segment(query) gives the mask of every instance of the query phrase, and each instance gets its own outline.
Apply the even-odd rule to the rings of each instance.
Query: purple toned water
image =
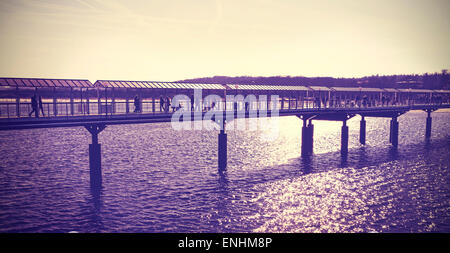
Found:
[[[99,193],[91,191],[89,181],[88,148],[90,136],[84,128],[66,128],[8,131],[0,132],[0,232],[274,232],[450,232],[450,155],[450,113],[433,113],[432,139],[428,144],[424,139],[426,113],[411,112],[399,117],[400,130],[398,151],[392,150],[389,141],[389,119],[367,118],[367,146],[359,145],[359,117],[349,120],[349,154],[346,160],[342,159],[339,151],[341,122],[314,121],[314,156],[310,159],[301,159],[301,121],[295,117],[283,117],[279,119],[279,138],[274,141],[264,140],[264,130],[250,131],[228,131],[228,169],[224,175],[219,175],[217,168],[217,131],[174,131],[169,123],[109,126],[98,136],[102,145],[103,189]]]

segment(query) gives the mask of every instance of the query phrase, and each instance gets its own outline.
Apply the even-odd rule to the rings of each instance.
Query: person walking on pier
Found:
[[[170,99],[167,95],[166,97],[165,106],[165,112],[168,113],[170,108]]]
[[[29,116],[30,118],[34,111],[35,114],[35,117],[38,118],[39,118],[38,104],[37,100],[36,95],[35,95],[31,97],[31,104],[32,110],[29,114]]]
[[[45,116],[43,106],[42,98],[40,95],[38,100],[39,108],[38,115],[40,110],[41,111],[44,118]]]
[[[191,95],[190,97],[191,111],[194,111],[194,98],[195,100],[194,95]]]
[[[320,109],[321,107],[321,99],[318,97],[315,98],[316,107]]]
[[[197,111],[203,111],[203,109],[201,103],[201,99],[195,99],[194,102],[194,108],[195,106],[194,110]]]
[[[135,108],[134,112],[136,113],[141,112],[140,105],[140,100],[138,96],[136,95],[134,98],[134,104]]]
[[[364,95],[362,101],[362,105],[363,107],[367,107],[368,105],[368,99],[366,95]]]
[[[160,112],[161,112],[165,111],[164,104],[165,103],[164,100],[163,96],[161,94],[160,99]]]

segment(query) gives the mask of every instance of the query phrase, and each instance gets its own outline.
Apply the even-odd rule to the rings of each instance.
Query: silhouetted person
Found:
[[[165,112],[169,112],[170,104],[170,99],[167,95],[165,103]]]
[[[45,116],[43,106],[42,98],[40,95],[38,101],[39,107],[39,111],[41,111],[43,116]]]
[[[33,112],[35,113],[35,117],[38,118],[39,118],[38,103],[36,96],[37,95],[35,95],[31,97],[31,102],[32,110],[29,114],[29,116],[30,118]]]
[[[135,113],[140,112],[140,100],[138,96],[136,95],[134,98],[134,103],[135,109],[134,111]]]
[[[160,99],[160,109],[161,113],[163,111],[165,111],[164,104],[165,102],[163,97],[161,94]]]
[[[368,100],[366,95],[364,95],[362,101],[362,106],[365,107],[367,106]]]
[[[196,100],[194,99],[195,108],[193,109],[196,111],[201,111],[203,110],[201,104],[201,100],[199,99],[200,100]]]
[[[191,95],[190,98],[191,107],[191,111],[194,111],[194,95]]]

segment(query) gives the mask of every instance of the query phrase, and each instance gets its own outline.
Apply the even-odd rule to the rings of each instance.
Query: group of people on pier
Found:
[[[329,97],[325,96],[321,97],[317,96],[302,99],[298,97],[294,99],[282,96],[277,107],[282,110],[284,109],[303,108],[328,108],[351,107],[369,107],[384,106],[407,105],[418,103],[439,104],[443,104],[443,97],[438,95],[428,96],[419,96],[414,99],[404,98],[396,96],[382,96],[376,97],[364,95],[362,96],[347,97],[338,95]],[[159,111],[169,113],[171,108],[173,113],[180,109],[188,110],[189,104],[191,111],[206,111],[218,109],[215,106],[227,106],[212,102],[204,104],[202,100],[194,99],[194,94],[189,97],[190,101],[183,101],[183,107],[181,103],[173,103],[171,96],[159,96]],[[39,118],[40,114],[45,117],[42,98],[41,95],[35,94],[31,98],[31,110],[28,115],[30,118],[34,112],[36,118]],[[240,110],[249,111],[255,105],[246,101],[242,101],[242,103],[233,103],[234,110]],[[139,95],[134,96],[134,113],[143,113],[143,103]],[[153,100],[151,103],[155,104],[158,102]],[[294,102],[294,107],[289,106]],[[269,108],[269,103],[266,107]]]
[[[43,106],[42,97],[35,94],[31,98],[31,104],[32,110],[29,114],[29,118],[34,113],[36,118],[40,118],[39,117],[40,112],[42,112],[42,116],[45,116]]]
[[[167,96],[164,98],[161,94],[160,99],[160,110],[161,112],[165,112],[168,113],[170,109],[171,101],[171,99]],[[172,108],[173,110],[174,112],[174,108]]]

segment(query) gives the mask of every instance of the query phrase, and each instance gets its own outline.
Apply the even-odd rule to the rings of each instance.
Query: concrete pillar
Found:
[[[314,125],[312,124],[312,120],[309,120],[308,128],[309,136],[308,134],[309,140],[309,146],[308,148],[309,154],[313,154],[313,146],[314,140],[313,142],[314,138],[313,140],[314,132]]]
[[[97,188],[101,187],[102,183],[101,162],[101,144],[95,143],[89,144],[89,155],[90,175],[90,183],[92,188]]]
[[[392,143],[392,133],[393,129],[392,131],[393,124],[391,119],[390,123],[389,132],[389,142]]]
[[[341,154],[343,155],[347,155],[348,151],[348,140],[349,136],[348,131],[348,126],[346,124],[346,120],[344,120],[343,123],[343,125],[341,129]]]
[[[224,130],[225,129],[221,129],[219,134],[218,137],[218,164],[219,172],[225,171],[226,170],[227,162],[227,135]]]
[[[399,124],[397,120],[397,117],[393,117],[391,121],[391,135],[390,133],[391,138],[391,142],[394,147],[397,147],[398,145],[398,134]]]
[[[313,143],[314,125],[312,124],[312,120],[309,120],[308,126],[307,124],[307,120],[305,119],[303,119],[302,135],[302,139],[301,150],[302,156],[309,155],[313,153]]]
[[[428,139],[430,139],[431,135],[432,120],[431,115],[431,111],[427,111],[426,128],[425,138]]]
[[[360,122],[360,143],[364,145],[365,145],[366,141],[366,122],[364,116],[362,116],[362,118]]]
[[[308,154],[309,140],[309,139],[308,135],[309,133],[307,125],[307,122],[304,118],[303,120],[302,134],[301,143],[301,152],[302,156],[306,156]]]
[[[91,188],[97,189],[102,187],[102,183],[101,160],[101,144],[98,143],[98,134],[107,126],[103,125],[90,125],[84,127],[91,133],[92,137],[92,144],[89,144],[89,158],[90,176],[90,180]]]

